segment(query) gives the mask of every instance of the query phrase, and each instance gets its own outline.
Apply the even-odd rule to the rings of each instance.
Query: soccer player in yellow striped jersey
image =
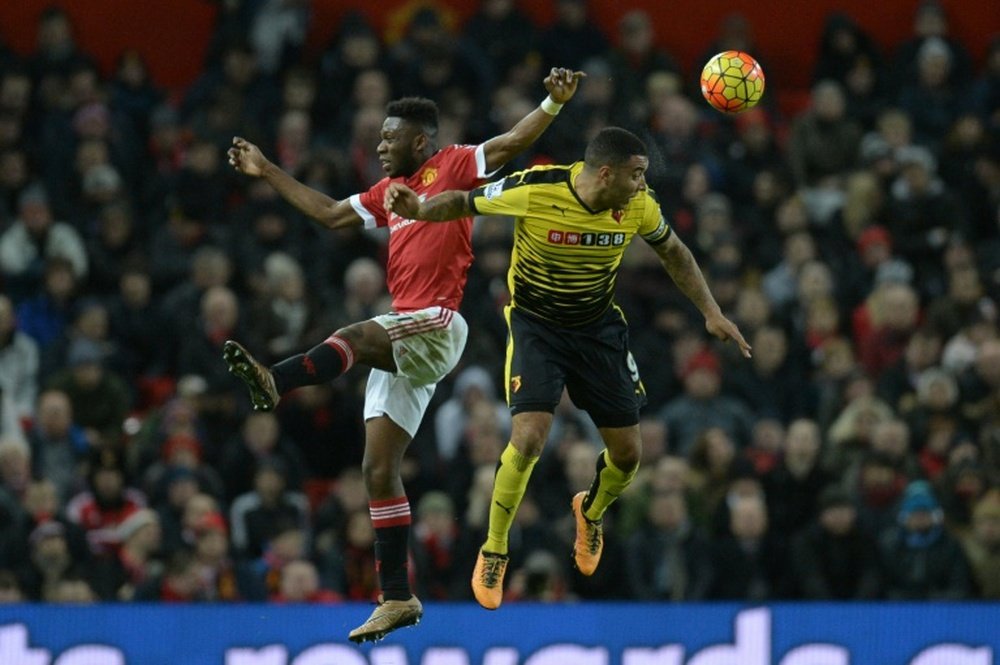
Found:
[[[671,232],[650,189],[641,188],[618,209],[593,210],[580,197],[573,184],[586,166],[583,161],[567,166],[543,166],[516,173],[504,179],[472,191],[467,199],[474,214],[506,215],[516,218],[511,267],[508,278],[513,307],[556,325],[572,327],[584,326],[599,320],[612,305],[618,268],[627,245],[638,232],[653,247],[670,239]]]
[[[500,605],[508,556],[508,531],[551,426],[553,412],[565,388],[576,405],[586,411],[600,431],[606,449],[598,456],[595,477],[589,489],[574,496],[571,505],[577,527],[573,555],[576,567],[586,576],[594,573],[603,547],[602,514],[636,476],[641,448],[638,420],[645,396],[635,363],[628,349],[628,329],[621,312],[614,304],[614,288],[624,249],[637,233],[655,249],[668,275],[703,314],[707,331],[721,340],[734,340],[747,358],[751,350],[736,326],[723,315],[689,249],[672,233],[644,179],[648,163],[646,147],[638,137],[621,128],[610,127],[600,131],[588,145],[582,162],[566,166],[543,166],[525,170],[473,190],[445,192],[424,200],[402,184],[389,185],[384,206],[406,220],[446,221],[471,214],[497,214],[515,217],[515,235],[509,279],[512,301],[504,311],[509,331],[506,362],[506,395],[512,414],[511,440],[501,456],[495,479],[487,538],[478,555],[472,581],[473,594],[481,605],[492,610]]]

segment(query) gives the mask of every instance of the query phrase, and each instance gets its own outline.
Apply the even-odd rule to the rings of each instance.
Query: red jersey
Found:
[[[491,174],[486,173],[484,146],[452,145],[441,149],[425,162],[408,178],[384,178],[365,192],[350,197],[350,204],[363,220],[366,228],[388,227],[390,232],[388,250],[387,283],[395,311],[410,311],[436,306],[457,310],[462,299],[468,269],[473,259],[471,244],[472,218],[468,217],[445,223],[403,219],[394,213],[387,215],[383,203],[386,190],[390,182],[401,182],[413,190],[422,200],[448,190],[468,190],[476,187]]]

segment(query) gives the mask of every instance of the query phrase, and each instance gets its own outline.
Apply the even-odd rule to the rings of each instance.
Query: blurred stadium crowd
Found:
[[[546,135],[507,171],[535,163],[574,161],[595,130],[614,123],[639,132],[651,149],[649,177],[675,230],[694,250],[720,303],[754,346],[752,362],[713,342],[642,242],[629,249],[617,289],[650,401],[643,414],[644,461],[637,482],[609,513],[604,561],[592,579],[572,572],[570,496],[589,485],[598,438],[586,415],[564,402],[512,532],[509,599],[1000,599],[1000,37],[978,69],[934,2],[919,5],[911,38],[886,52],[846,14],[827,18],[808,106],[783,113],[772,90],[757,110],[727,118],[704,105],[693,73],[656,45],[655,27],[641,11],[627,12],[617,25],[595,26],[582,0],[558,0],[555,24],[533,26],[510,0],[487,0],[465,25],[448,28],[433,8],[416,12],[400,40],[389,45],[361,16],[349,14],[318,58],[304,55],[308,2],[222,2],[201,78],[173,98],[157,87],[138,52],[124,52],[109,78],[77,46],[69,16],[56,7],[40,15],[36,51],[24,57],[0,49],[0,600],[66,602],[105,600],[333,602],[374,598],[373,536],[360,468],[364,369],[288,396],[274,413],[252,413],[243,386],[226,372],[220,344],[234,337],[267,362],[309,348],[337,327],[385,311],[385,237],[361,231],[325,232],[311,226],[264,184],[232,173],[223,154],[234,134],[256,141],[284,170],[338,198],[366,189],[383,176],[375,152],[386,101],[402,95],[428,95],[441,109],[440,144],[482,141],[506,129],[537,104],[549,66],[580,68],[590,75]],[[472,328],[463,363],[439,388],[404,471],[415,516],[411,565],[417,593],[424,600],[470,598],[469,576],[485,525],[494,468],[509,427],[502,386],[510,219],[481,218],[463,311]],[[750,24],[730,16],[704,55],[731,48],[757,53]]]

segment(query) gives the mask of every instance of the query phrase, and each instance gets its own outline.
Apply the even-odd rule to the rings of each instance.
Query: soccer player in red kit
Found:
[[[424,198],[453,189],[472,189],[533,143],[551,123],[563,104],[572,99],[583,73],[554,67],[543,81],[549,96],[510,130],[479,145],[436,146],[438,111],[432,100],[407,97],[388,103],[377,152],[387,176],[367,191],[338,201],[301,183],[267,160],[256,146],[236,136],[228,160],[240,173],[263,178],[288,202],[330,230],[358,225],[389,228],[387,283],[393,302],[393,312],[341,328],[314,348],[266,368],[236,341],[224,344],[224,358],[231,372],[247,384],[254,409],[273,410],[281,395],[296,388],[331,381],[357,363],[371,367],[365,401],[366,437],[363,470],[376,537],[375,550],[381,592],[379,603],[367,621],[348,635],[355,642],[380,639],[396,628],[416,624],[422,616],[422,605],[409,589],[407,559],[411,513],[400,475],[400,464],[430,400],[437,382],[456,366],[465,345],[468,326],[458,311],[471,261],[471,216],[454,224],[438,224],[404,219],[384,209],[383,199],[390,182],[402,182]]]

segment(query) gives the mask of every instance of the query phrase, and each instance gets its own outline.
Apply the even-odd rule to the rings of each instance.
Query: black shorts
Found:
[[[646,402],[646,395],[634,360],[628,348],[628,327],[620,310],[614,306],[597,322],[582,328],[558,327],[508,306],[505,311],[508,327],[508,338],[505,375],[507,401],[513,413],[536,411],[553,412],[561,398],[564,386],[575,405],[587,412],[598,427],[624,427],[638,424],[639,410]]]

